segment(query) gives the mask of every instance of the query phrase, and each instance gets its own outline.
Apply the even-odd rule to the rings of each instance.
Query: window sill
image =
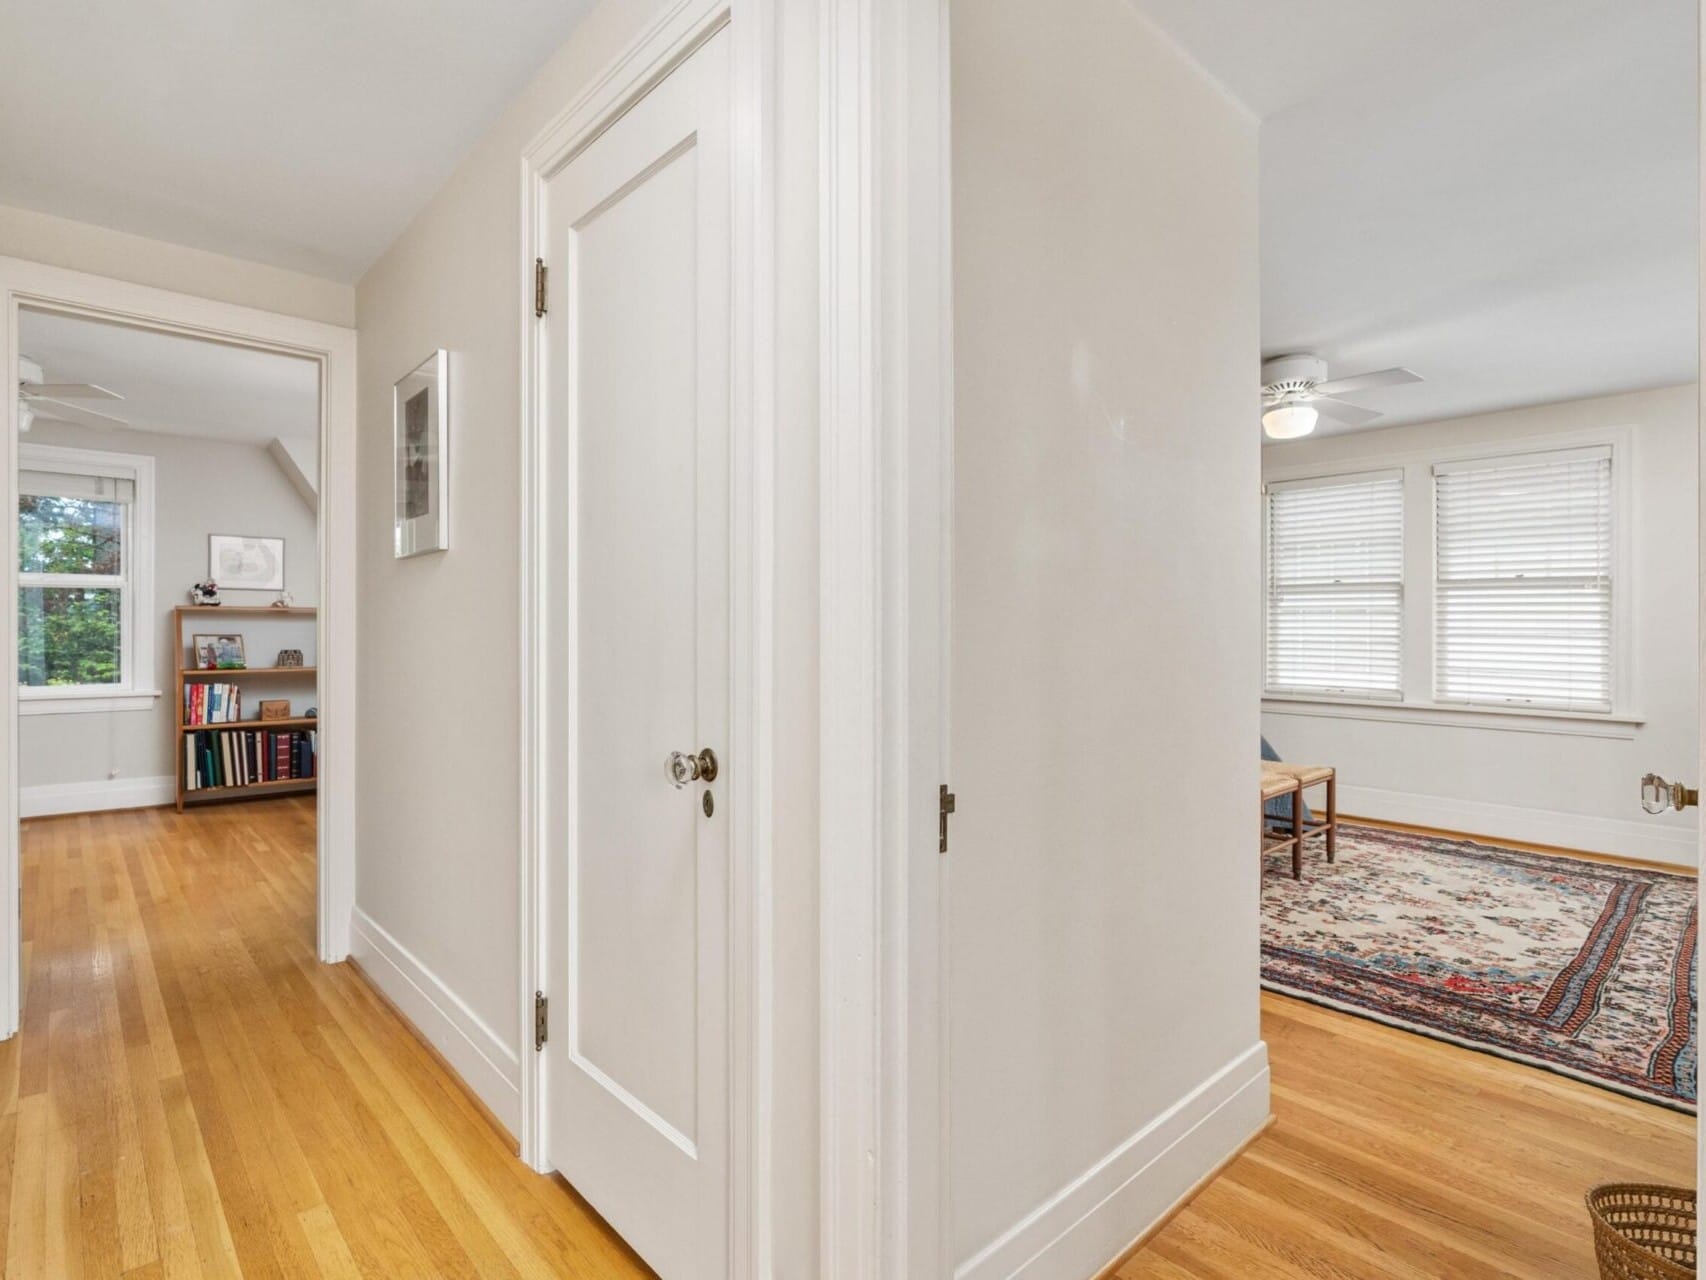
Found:
[[[19,689],[18,710],[21,716],[57,714],[86,714],[152,710],[162,694],[160,690],[101,690],[79,689],[64,691],[46,691]]]
[[[1383,701],[1298,695],[1264,694],[1262,701],[1264,713],[1403,724],[1419,724],[1498,731],[1550,734],[1632,740],[1645,719],[1638,715],[1596,713],[1417,702]]]

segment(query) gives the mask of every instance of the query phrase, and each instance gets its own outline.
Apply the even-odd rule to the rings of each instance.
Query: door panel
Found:
[[[721,780],[674,787],[664,769],[670,752],[716,751],[725,771],[731,685],[729,623],[729,248],[726,32],[717,34],[548,181],[545,205],[551,291],[544,339],[553,552],[547,566],[554,698],[560,698],[570,742],[549,765],[564,787],[549,860],[549,968],[554,1028],[546,1052],[548,1154],[553,1164],[667,1278],[726,1274],[728,812]]]

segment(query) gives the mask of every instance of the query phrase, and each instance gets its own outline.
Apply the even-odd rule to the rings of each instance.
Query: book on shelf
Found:
[[[184,686],[183,723],[192,725],[236,722],[241,719],[242,692],[238,685],[220,682],[186,682]]]
[[[190,792],[208,789],[238,787],[267,782],[314,779],[316,775],[317,743],[316,730],[255,730],[203,731],[184,734],[185,790]]]

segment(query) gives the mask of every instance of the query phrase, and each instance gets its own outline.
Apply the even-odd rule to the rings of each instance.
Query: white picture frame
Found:
[[[394,427],[394,557],[402,558],[449,549],[448,498],[448,353],[440,348],[394,384],[393,405]]]
[[[285,584],[285,540],[280,538],[209,534],[209,578],[223,590],[283,591]]]

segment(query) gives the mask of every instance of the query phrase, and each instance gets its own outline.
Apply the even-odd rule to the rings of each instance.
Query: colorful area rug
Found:
[[[1262,978],[1268,989],[1551,1070],[1692,1114],[1696,1101],[1696,885],[1694,877],[1367,827],[1344,826],[1339,833],[1337,863],[1328,865],[1312,840],[1301,882],[1291,879],[1288,855],[1269,855],[1263,879]]]

